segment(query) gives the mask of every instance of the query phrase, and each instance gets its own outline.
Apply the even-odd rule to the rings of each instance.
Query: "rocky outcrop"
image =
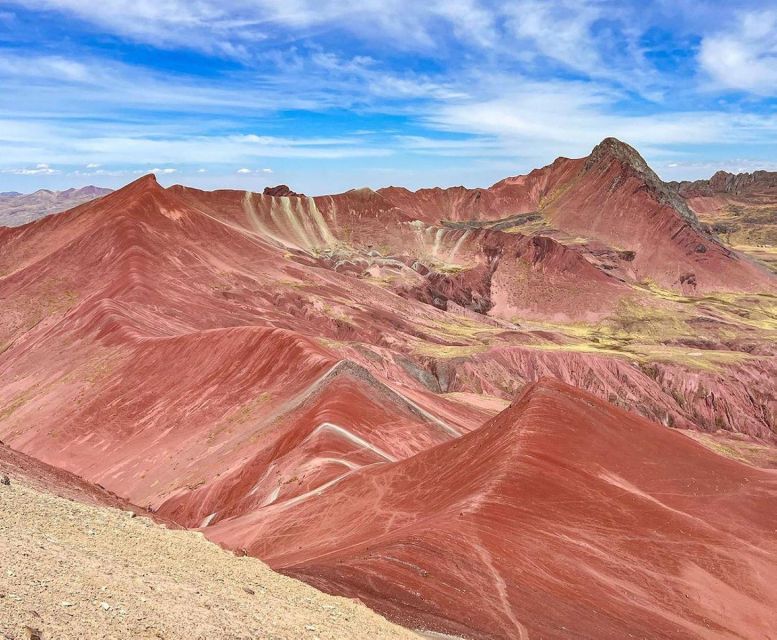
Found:
[[[704,180],[673,182],[668,184],[684,198],[690,198],[702,196],[712,196],[718,194],[725,194],[733,196],[744,197],[762,195],[769,192],[777,196],[777,172],[761,171],[734,174],[724,171],[718,171],[710,179]]]
[[[286,185],[281,184],[276,186],[270,187],[269,186],[264,188],[263,193],[264,195],[278,197],[304,197],[304,194],[298,193],[293,191]]]

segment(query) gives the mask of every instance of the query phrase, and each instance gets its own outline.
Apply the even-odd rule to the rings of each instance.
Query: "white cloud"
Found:
[[[699,55],[700,64],[718,86],[725,88],[742,90],[761,95],[777,95],[777,10],[745,12],[741,14],[730,30],[718,32],[703,39]]]
[[[288,29],[303,31],[329,25],[365,38],[380,37],[392,42],[395,47],[434,47],[433,31],[445,24],[460,37],[485,45],[493,35],[493,25],[497,14],[491,5],[480,0],[453,0],[424,3],[402,0],[202,0],[195,2],[184,0],[116,0],[100,3],[86,3],[81,0],[38,0],[37,8],[59,11],[76,17],[105,31],[157,46],[174,46],[204,50],[239,58],[249,57],[253,45]],[[17,0],[13,4],[26,5],[22,0]]]
[[[55,175],[61,173],[61,171],[51,168],[48,164],[40,163],[33,167],[17,168],[11,168],[3,169],[2,173],[17,175]]]
[[[0,59],[0,74],[33,77],[39,77],[77,82],[92,82],[94,79],[88,67],[75,60],[58,56],[24,56],[11,54],[4,52]]]
[[[154,168],[141,172],[144,173],[150,173],[164,175],[169,175],[177,173],[177,169],[173,168]]]
[[[272,174],[273,170],[270,168],[265,168],[253,170],[248,168],[241,168],[236,171],[236,173],[245,175],[246,174]]]
[[[71,56],[0,47],[0,139],[2,172],[43,171],[34,165],[43,157],[56,167],[85,167],[91,172],[71,175],[126,175],[153,162],[193,177],[210,169],[202,182],[245,175],[271,174],[267,165],[282,167],[285,180],[293,160],[301,160],[300,176],[316,161],[316,180],[343,174],[355,184],[368,170],[387,172],[396,167],[414,176],[405,159],[418,161],[426,175],[441,175],[456,164],[461,179],[469,179],[470,166],[531,167],[560,155],[582,155],[603,137],[613,134],[648,151],[679,145],[776,145],[777,116],[764,110],[735,108],[698,99],[698,78],[657,77],[645,60],[642,40],[657,5],[636,6],[611,0],[515,0],[507,3],[488,0],[203,0],[115,0],[99,3],[68,0],[11,1],[0,4],[55,11],[96,30],[160,48],[186,48],[239,60],[209,65],[201,76],[129,64],[89,52]],[[742,13],[735,21],[718,9],[691,26],[714,24],[715,31],[704,37],[698,62],[717,86],[767,94],[777,88],[777,12]],[[314,113],[322,118],[321,135],[296,136],[289,112]],[[687,0],[656,3],[689,19],[699,13]],[[673,101],[658,108],[634,97],[635,93],[658,100],[669,85]],[[347,126],[328,127],[327,114],[346,112],[354,116]],[[420,155],[451,158],[446,167]],[[413,62],[403,65],[401,56],[411,50]]]
[[[680,111],[658,114],[619,114],[612,107],[622,96],[609,88],[589,83],[555,82],[536,83],[525,81],[515,87],[483,94],[480,99],[449,102],[424,117],[429,126],[451,133],[465,133],[481,136],[485,154],[495,152],[487,146],[499,145],[507,152],[519,156],[529,150],[534,156],[561,151],[566,155],[582,155],[605,136],[614,136],[645,149],[655,146],[693,144],[697,145],[758,143],[777,137],[777,115],[730,114],[720,111]],[[435,141],[436,151],[448,144],[453,147],[451,154],[458,153],[457,143]],[[468,141],[467,148],[476,144]]]
[[[512,34],[518,38],[531,41],[533,46],[528,50],[537,52],[573,68],[588,71],[598,71],[604,67],[598,53],[598,48],[591,34],[591,25],[603,16],[607,9],[603,4],[596,5],[583,2],[543,2],[539,0],[519,0],[510,4],[507,25]]]

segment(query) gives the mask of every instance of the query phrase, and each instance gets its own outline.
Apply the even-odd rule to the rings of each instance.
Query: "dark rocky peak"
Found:
[[[269,187],[265,187],[262,194],[275,197],[288,197],[292,196],[297,197],[304,197],[304,194],[295,192],[290,189],[287,185],[282,184],[277,186]]]
[[[612,162],[618,162],[624,171],[630,171],[645,183],[646,189],[661,203],[672,208],[687,222],[699,231],[703,231],[702,227],[695,215],[676,189],[661,180],[644,159],[633,147],[613,137],[607,137],[596,146],[586,160],[583,172],[588,172],[600,170],[607,170]]]

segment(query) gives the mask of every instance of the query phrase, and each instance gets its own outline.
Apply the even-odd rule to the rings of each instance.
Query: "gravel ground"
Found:
[[[355,601],[326,595],[300,582],[278,574],[256,559],[236,556],[205,540],[200,533],[169,529],[120,509],[88,505],[43,492],[11,477],[10,485],[0,484],[0,639],[87,639],[96,638],[235,639],[392,639],[419,638],[415,634],[388,622]]]

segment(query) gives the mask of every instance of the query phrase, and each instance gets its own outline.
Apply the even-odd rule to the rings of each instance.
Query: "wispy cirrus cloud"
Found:
[[[62,180],[71,175],[119,178],[155,164],[164,169],[177,168],[178,176],[204,181],[247,179],[271,164],[279,180],[296,177],[305,191],[323,191],[327,180],[347,187],[366,179],[373,184],[404,172],[414,180],[450,178],[451,183],[475,180],[473,170],[517,173],[561,155],[582,155],[607,134],[622,137],[674,172],[714,158],[769,157],[777,143],[773,96],[776,17],[753,0],[733,6],[714,2],[702,13],[688,0],[644,4],[631,0],[540,1],[432,0],[424,4],[407,0],[197,0],[120,0],[94,4],[73,0],[3,1],[14,27],[0,28],[0,142],[8,151],[0,161],[6,176]],[[11,174],[12,170],[44,164],[57,167],[63,174]]]
[[[702,67],[719,87],[741,90],[761,95],[777,95],[777,9],[749,11],[741,12],[732,24],[705,37],[702,42],[699,58]]]
[[[45,163],[39,163],[33,167],[11,168],[2,169],[0,172],[8,174],[23,176],[54,175],[61,173],[62,172],[51,167]]]

